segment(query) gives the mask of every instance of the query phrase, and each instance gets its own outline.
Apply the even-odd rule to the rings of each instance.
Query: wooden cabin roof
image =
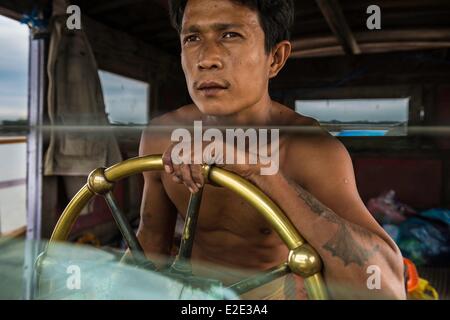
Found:
[[[376,4],[382,9],[382,29],[373,31],[367,29],[366,21],[369,16],[366,12],[368,6],[374,4],[371,0],[295,0],[295,24],[292,31],[294,50],[292,57],[310,57],[365,53],[375,53],[397,51],[430,49],[450,47],[450,0],[377,0]],[[70,2],[79,5],[83,14],[109,27],[126,33],[169,54],[178,55],[179,43],[177,33],[170,25],[168,17],[168,0],[74,0]],[[29,12],[34,4],[43,6],[51,0],[1,0],[0,5],[0,14],[13,15],[17,18],[23,13]]]
[[[342,0],[338,1],[316,0],[295,1],[295,24],[292,31],[292,38],[294,46],[294,52],[293,57],[305,57],[328,56],[357,53],[367,53],[425,49],[434,48],[450,47],[450,0],[379,0],[375,3],[381,8],[382,16],[382,29],[374,31],[368,30],[366,24],[368,16],[366,9],[375,2],[369,0]],[[179,51],[179,40],[176,32],[170,25],[168,17],[168,0],[77,0],[72,3],[79,5],[83,13],[95,20],[113,28],[123,31],[171,54],[177,55]]]

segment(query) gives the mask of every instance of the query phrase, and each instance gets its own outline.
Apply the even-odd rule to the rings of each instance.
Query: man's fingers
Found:
[[[184,164],[182,159],[172,159],[172,151],[175,145],[174,144],[167,148],[162,157],[162,160],[165,172],[172,176],[172,180],[176,183],[184,183],[191,193],[195,193],[199,191],[204,185],[205,181],[202,171],[201,165],[197,164]]]
[[[199,191],[199,189],[192,178],[190,165],[182,164],[180,166],[180,170],[182,177],[182,179],[184,183],[188,188],[191,193],[194,193]]]
[[[184,183],[183,182],[179,177],[174,174],[172,176],[173,183],[174,182],[178,184]]]
[[[172,146],[165,151],[162,157],[163,164],[165,172],[169,174],[173,173],[174,171],[173,165],[171,157]]]
[[[192,178],[198,188],[202,188],[204,184],[204,177],[202,173],[202,169],[201,165],[191,165],[191,172]]]

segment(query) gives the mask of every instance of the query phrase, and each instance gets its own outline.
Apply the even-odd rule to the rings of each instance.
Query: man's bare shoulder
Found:
[[[199,118],[199,112],[196,106],[192,104],[181,107],[175,110],[154,118],[151,121],[148,127],[142,133],[140,145],[140,155],[163,153],[170,144],[171,142],[170,138],[173,130],[180,127],[192,125],[193,121]]]
[[[304,119],[297,127],[299,130],[288,135],[286,159],[286,169],[294,179],[306,186],[312,180],[323,179],[325,182],[331,178],[330,174],[338,173],[345,171],[353,170],[350,156],[344,145],[335,137],[329,133],[314,120],[306,130],[301,131]]]
[[[320,126],[317,120],[311,117],[306,116],[298,113],[290,108],[277,102],[274,102],[274,107],[272,110],[273,123],[276,125],[287,126]]]
[[[181,107],[177,109],[154,118],[150,123],[150,125],[171,126],[188,125],[192,125],[192,121],[199,119],[201,116],[200,112],[197,107],[193,104],[189,104]]]

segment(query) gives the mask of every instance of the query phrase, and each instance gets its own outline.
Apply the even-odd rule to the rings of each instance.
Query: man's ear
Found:
[[[285,64],[290,55],[292,47],[290,42],[286,40],[284,40],[276,45],[272,50],[271,55],[271,63],[269,73],[269,78],[272,78],[276,76],[283,67]]]

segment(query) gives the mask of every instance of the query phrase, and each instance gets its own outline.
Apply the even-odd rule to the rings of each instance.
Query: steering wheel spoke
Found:
[[[139,242],[128,221],[123,213],[119,207],[112,192],[107,192],[104,197],[111,211],[113,217],[130,250],[132,254],[137,253],[143,253],[143,250]]]
[[[103,196],[110,210],[118,228],[125,240],[128,246],[135,264],[140,267],[152,270],[156,270],[156,266],[151,261],[146,258],[143,250],[127,218],[118,205],[113,193],[114,183],[106,177],[106,170],[103,168],[97,168],[89,174],[86,185],[89,190],[94,194]],[[125,261],[129,260],[127,256]]]
[[[236,294],[241,295],[251,290],[255,289],[268,283],[291,272],[288,265],[289,264],[285,263],[281,265],[270,269],[262,273],[242,280],[228,287],[228,289],[233,290]]]
[[[195,236],[197,222],[202,198],[203,188],[202,188],[196,193],[191,193],[189,202],[186,214],[182,237],[181,239],[179,251],[170,268],[169,271],[175,273],[180,273],[189,275],[192,274],[192,270],[190,262]]]
[[[125,215],[121,210],[111,190],[103,196],[107,204],[111,211],[113,217],[119,230],[124,238],[133,257],[135,264],[141,267],[152,270],[156,270],[156,266],[149,260],[145,257],[143,249],[138,240],[137,237],[127,219]]]

